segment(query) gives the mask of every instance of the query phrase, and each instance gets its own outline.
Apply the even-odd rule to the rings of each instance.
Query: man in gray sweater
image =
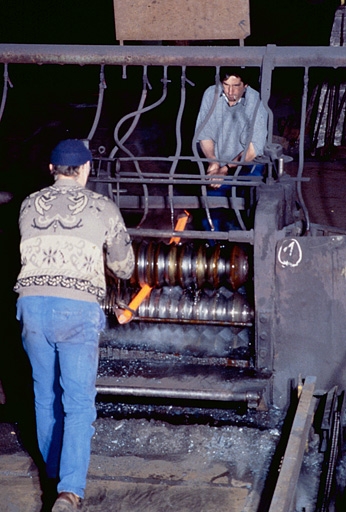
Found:
[[[223,184],[223,176],[232,175],[262,176],[264,165],[252,164],[255,158],[263,155],[265,145],[267,137],[267,128],[268,114],[257,91],[248,85],[244,69],[225,69],[221,75],[219,84],[208,87],[203,96],[196,124],[195,138],[199,143],[201,151],[208,160],[207,175],[215,178],[211,179],[208,195],[229,196],[231,192],[232,187]],[[214,211],[212,215],[215,231],[238,227],[227,221],[232,218],[231,212]],[[206,229],[211,229],[206,221],[203,224]]]
[[[50,170],[55,179],[54,184],[30,195],[22,203],[19,222],[21,237],[20,247],[21,257],[21,269],[14,289],[19,295],[17,303],[17,317],[21,324],[23,345],[31,363],[34,386],[38,444],[46,467],[46,476],[49,482],[57,483],[57,497],[52,512],[71,512],[78,509],[84,494],[90,455],[91,438],[94,432],[93,422],[96,418],[95,398],[96,392],[95,386],[98,363],[98,337],[104,326],[104,314],[99,304],[106,291],[104,264],[119,278],[127,279],[131,277],[134,267],[134,257],[130,239],[118,208],[110,199],[85,188],[90,171],[91,153],[81,140],[68,139],[60,142],[53,150],[51,156]]]

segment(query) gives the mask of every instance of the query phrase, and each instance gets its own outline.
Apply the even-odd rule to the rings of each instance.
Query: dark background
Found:
[[[93,0],[0,0],[0,42],[6,43],[87,44],[116,44],[113,4],[113,0],[102,0],[98,2]],[[250,0],[251,35],[245,40],[245,44],[251,46],[272,44],[283,45],[328,45],[331,28],[335,10],[341,3],[333,0]]]

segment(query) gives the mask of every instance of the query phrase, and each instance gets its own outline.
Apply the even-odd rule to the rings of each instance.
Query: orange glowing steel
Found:
[[[132,311],[136,311],[145,298],[150,294],[152,287],[146,284],[144,284],[140,291],[137,294],[132,300],[129,305],[129,307]],[[121,325],[122,324],[129,322],[132,318],[133,315],[131,311],[126,309],[118,316],[118,321]]]
[[[189,214],[188,212],[184,210],[184,215],[181,215],[178,219],[175,227],[175,231],[184,231],[188,220]],[[170,240],[170,244],[174,243],[178,244],[180,242],[181,238],[179,237],[172,237]]]
[[[133,315],[132,311],[136,311],[144,300],[150,293],[152,288],[148,284],[144,284],[141,289],[137,294],[132,300],[129,305],[129,309],[123,310],[117,317],[120,324],[128,323],[132,319]],[[181,215],[178,219],[175,227],[175,231],[184,231],[186,226],[189,215],[188,211],[184,211],[184,215]],[[170,244],[180,242],[180,237],[172,237],[170,240]]]

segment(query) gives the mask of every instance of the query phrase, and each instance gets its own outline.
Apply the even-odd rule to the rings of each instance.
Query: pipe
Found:
[[[186,68],[187,67],[183,66],[181,78],[181,94],[180,103],[176,120],[175,130],[176,136],[176,148],[174,160],[172,164],[169,172],[170,176],[174,176],[179,160],[181,156],[182,143],[181,130],[181,124],[185,106],[186,100],[186,90],[185,86],[186,82],[194,85],[191,81],[187,80],[186,75]],[[173,202],[174,190],[173,184],[168,185],[168,193],[171,216],[171,221],[172,229],[174,226],[174,206]]]
[[[144,66],[143,71],[143,86],[140,101],[137,110],[123,117],[117,124],[114,130],[114,138],[117,145],[113,148],[109,155],[109,159],[113,159],[119,148],[119,147],[124,150],[124,144],[128,139],[135,129],[142,113],[145,111],[144,106],[146,100],[147,94],[147,87],[149,84],[147,76],[147,66]],[[123,123],[129,119],[131,119],[133,117],[132,123],[120,140],[118,134]]]
[[[187,399],[190,400],[205,400],[237,402],[255,402],[259,403],[261,397],[260,392],[250,391],[237,392],[233,391],[229,391],[195,390],[163,388],[126,386],[116,385],[96,385],[97,393],[102,394],[129,396],[142,396],[160,398]]]
[[[308,210],[303,197],[302,188],[302,184],[301,180],[303,172],[304,166],[304,152],[306,117],[307,102],[308,88],[309,77],[307,68],[305,69],[304,80],[304,91],[302,99],[301,114],[300,134],[299,147],[299,163],[297,175],[298,179],[297,186],[297,192],[301,207],[305,217],[306,223],[306,232],[310,232],[310,218]]]
[[[107,86],[106,85],[104,74],[104,66],[102,65],[101,67],[100,74],[98,102],[94,120],[93,124],[87,137],[87,141],[91,141],[95,133],[98,126],[101,114],[103,103],[104,96],[104,92]]]
[[[220,92],[220,85],[219,66],[217,72],[215,76],[215,89],[213,101],[207,114],[198,127],[196,127],[195,133],[192,142],[192,150],[197,162],[201,176],[205,178],[205,170],[202,161],[198,158],[199,156],[198,146],[199,140],[199,134],[206,125],[210,118],[214,110],[217,103]],[[208,196],[206,186],[202,185],[201,188],[201,193],[204,200],[205,206],[205,211],[206,215],[211,231],[215,231],[209,208],[208,200]]]
[[[232,47],[216,46],[146,46],[136,45],[130,46],[120,45],[52,45],[5,43],[0,45],[0,62],[5,63],[40,64],[48,64],[103,65],[120,65],[125,66],[134,65],[203,66],[261,66],[263,59],[269,48],[272,59],[273,67],[346,67],[346,55],[344,47],[319,46],[305,47],[284,46],[280,47],[273,45],[253,47],[247,46]]]
[[[209,240],[221,240],[247,243],[254,244],[254,232],[252,229],[247,231],[240,231],[234,230],[227,232],[216,232],[194,231],[187,231],[181,232],[150,229],[146,229],[128,228],[127,230],[131,237],[142,236],[140,237],[165,238],[175,237],[178,236],[185,239],[196,240],[196,239]]]
[[[172,181],[172,177],[158,173],[156,174],[145,173],[145,175],[139,176],[132,173],[120,173],[114,177],[103,176],[97,177],[97,182],[114,183],[136,183],[140,184],[145,183],[152,184],[163,184],[168,186]],[[261,177],[245,175],[247,176],[239,176],[235,177],[231,176],[225,176],[223,179],[223,184],[249,187],[260,186],[263,181]],[[198,175],[177,175],[174,179],[174,185],[178,184],[181,185],[209,185],[211,181],[211,177],[201,177]],[[134,156],[132,160],[135,162],[141,159]],[[208,201],[212,201],[212,197],[208,197]],[[95,181],[94,177],[91,177],[91,181]],[[147,158],[146,160],[150,160],[154,161],[154,159]]]
[[[4,84],[3,89],[2,98],[0,106],[0,121],[1,121],[5,107],[7,98],[8,86],[13,87],[13,86],[9,78],[8,71],[8,66],[6,63],[4,66]]]

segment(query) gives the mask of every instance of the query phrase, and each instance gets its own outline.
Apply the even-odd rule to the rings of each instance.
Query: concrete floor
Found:
[[[280,435],[279,429],[273,428],[261,432],[256,429],[231,427],[215,427],[196,425],[170,425],[164,422],[133,419],[118,421],[111,419],[98,419],[92,445],[92,453],[85,499],[83,503],[83,511],[124,512],[158,512],[166,510],[185,512],[241,512],[257,510],[269,465]],[[0,508],[2,512],[39,512],[41,508],[39,473],[33,460],[18,442],[15,427],[9,424],[1,424],[1,443],[6,440],[12,442],[12,453],[3,453],[0,458],[0,483],[1,503]],[[254,444],[258,455],[254,465],[253,450]]]

